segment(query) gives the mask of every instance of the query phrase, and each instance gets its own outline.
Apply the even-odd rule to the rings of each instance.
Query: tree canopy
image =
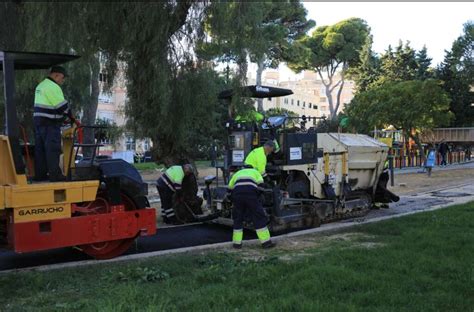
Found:
[[[371,48],[372,42],[370,36],[362,49],[359,58],[359,63],[348,71],[348,76],[356,82],[356,92],[363,92],[375,86],[380,86],[386,82],[416,80],[424,80],[430,78],[434,78],[434,70],[430,66],[432,61],[428,56],[426,46],[419,51],[417,51],[411,47],[409,42],[403,43],[401,40],[398,45],[394,50],[390,45],[386,51],[379,56],[374,53]]]
[[[102,3],[50,3],[24,2],[19,1],[5,3],[5,12],[10,12],[15,18],[10,17],[14,30],[8,31],[8,26],[0,30],[0,44],[1,49],[38,52],[76,54],[82,57],[78,60],[64,65],[70,74],[63,88],[69,102],[76,115],[80,114],[84,124],[93,124],[96,118],[96,113],[100,89],[98,80],[100,67],[111,77],[111,83],[116,71],[118,48],[115,38],[116,33],[112,26],[112,20],[106,18],[105,10],[107,6]],[[47,75],[46,71],[22,71],[17,73],[16,104],[20,122],[31,132],[32,120],[34,88]],[[103,84],[102,88],[106,91],[111,84]],[[100,65],[99,56],[104,60]]]
[[[63,87],[66,96],[77,114],[82,111],[82,120],[85,125],[95,123],[99,93],[114,83],[118,64],[123,64],[128,93],[125,111],[130,113],[128,120],[129,129],[138,137],[146,135],[154,140],[154,146],[162,153],[156,155],[163,159],[178,158],[188,150],[184,147],[190,142],[182,139],[182,132],[193,133],[204,124],[195,122],[187,124],[180,122],[169,123],[171,119],[194,111],[202,112],[218,102],[215,98],[218,91],[203,84],[214,80],[218,76],[192,58],[189,47],[193,44],[192,39],[198,35],[203,3],[195,3],[191,1],[143,3],[122,2],[118,3],[98,2],[78,3],[30,3],[21,1],[2,5],[9,9],[1,12],[17,13],[19,20],[12,19],[15,31],[22,40],[10,40],[12,33],[7,33],[4,27],[0,35],[1,48],[17,50],[78,54],[82,56],[79,60],[66,65],[70,76]],[[31,125],[34,87],[48,72],[27,72],[18,75],[21,80],[17,86],[17,104],[21,122]],[[182,79],[191,91],[195,84],[210,92],[207,97],[193,98],[198,92],[191,93],[179,86]],[[197,79],[186,80],[187,73],[192,76],[196,72],[202,72]],[[99,73],[105,74],[108,83],[99,83]],[[165,147],[175,146],[167,151]],[[152,136],[149,129],[155,130]],[[199,102],[201,98],[208,102]],[[182,151],[178,156],[176,150]]]
[[[63,89],[76,114],[81,114],[85,124],[95,123],[99,92],[109,92],[109,87],[115,83],[119,67],[124,77],[127,95],[124,111],[127,118],[127,131],[138,137],[152,138],[156,159],[167,164],[197,157],[215,140],[223,139],[222,125],[226,117],[227,107],[217,100],[217,94],[224,89],[237,88],[244,85],[249,61],[258,63],[257,84],[265,67],[275,67],[282,61],[287,61],[292,68],[298,71],[308,69],[316,71],[324,84],[332,120],[336,118],[340,105],[340,97],[347,74],[357,82],[357,95],[348,111],[349,121],[360,130],[369,131],[372,125],[388,123],[407,129],[437,126],[450,121],[452,126],[472,126],[474,121],[473,100],[473,22],[468,22],[435,74],[426,48],[415,51],[408,42],[389,48],[379,57],[371,50],[372,40],[369,27],[363,19],[351,18],[332,25],[317,27],[309,37],[306,33],[314,25],[300,1],[234,2],[167,1],[155,2],[70,2],[66,3],[13,1],[0,4],[0,18],[5,24],[0,30],[0,49],[80,54],[82,58],[66,66],[70,76]],[[46,71],[18,73],[16,101],[21,123],[31,125],[34,87],[46,75]],[[236,62],[237,72],[227,72],[227,78],[219,75],[214,62]],[[445,114],[446,96],[432,77],[442,80],[442,87],[452,99],[450,109],[456,117]],[[251,105],[237,95],[233,99],[233,104],[243,103],[236,111],[249,109]],[[99,74],[104,74],[109,79],[99,82]],[[401,122],[411,116],[412,124]],[[373,115],[363,115],[373,110],[378,111]],[[420,88],[420,95],[415,94],[416,88]]]
[[[345,75],[350,67],[354,66],[360,62],[360,52],[362,48],[366,43],[370,30],[366,22],[359,18],[351,18],[342,21],[330,26],[320,26],[313,32],[311,36],[307,36],[299,41],[299,46],[295,47],[294,54],[295,59],[289,62],[290,68],[299,71],[308,69],[317,72],[325,87],[325,94],[328,100],[330,112],[330,120],[336,117],[340,104],[340,98],[345,79]],[[334,101],[334,92],[337,93]]]
[[[261,86],[261,76],[264,69],[269,67],[276,68],[281,61],[286,60],[292,48],[293,42],[301,37],[311,28],[315,25],[314,21],[306,19],[306,10],[299,1],[269,1],[265,2],[229,2],[225,3],[213,2],[207,9],[208,13],[205,22],[206,38],[199,44],[198,53],[207,60],[234,61],[239,65],[238,76],[241,82],[245,83],[247,71],[247,58],[258,65],[256,84]],[[258,111],[263,111],[262,103],[259,99]]]
[[[408,135],[412,137],[419,146],[421,146],[418,136],[418,132],[440,126],[448,125],[452,117],[449,107],[449,97],[440,85],[440,82],[432,79],[427,80],[391,81],[356,95],[351,104],[346,111],[349,121],[349,127],[354,127],[357,131],[367,133],[375,127],[380,128],[384,128],[389,125],[393,125],[398,129],[402,129]]]
[[[474,103],[474,94],[473,90],[474,82],[474,22],[469,22],[464,25],[463,34],[453,43],[451,51],[447,51],[444,60],[438,68],[437,73],[438,78],[444,81],[443,88],[449,95],[452,100],[450,108],[454,115],[451,125],[459,127],[465,126],[470,127],[474,126],[474,109],[471,104]]]

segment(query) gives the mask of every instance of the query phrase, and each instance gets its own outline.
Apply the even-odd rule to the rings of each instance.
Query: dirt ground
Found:
[[[401,173],[396,171],[394,177],[395,178],[393,187],[391,187],[389,181],[389,189],[399,195],[406,195],[440,189],[445,187],[454,186],[471,182],[474,182],[474,168],[471,166],[467,167],[463,166],[458,166],[452,168],[440,170],[434,168],[430,177],[428,177],[427,173],[422,173],[420,168],[419,172],[407,173]],[[157,180],[161,174],[158,170],[154,171],[145,171],[141,173],[144,180],[148,182],[153,182]],[[203,178],[208,175],[216,175],[215,168],[203,168],[199,170],[199,179],[201,182]]]
[[[360,233],[345,232],[341,233],[321,234],[311,234],[302,236],[288,237],[278,239],[276,252],[272,256],[277,256],[280,260],[287,261],[291,261],[298,258],[303,258],[312,253],[307,251],[316,248],[319,252],[327,250],[336,244],[338,244],[339,248],[352,248],[369,249],[383,246],[383,244],[379,242],[375,242],[375,237]],[[241,254],[242,258],[254,261],[263,260],[266,254],[260,247],[258,243],[256,243],[239,250],[229,249],[228,252]]]
[[[450,187],[474,182],[474,168],[469,168],[459,167],[448,170],[438,171],[434,169],[430,177],[428,177],[427,173],[407,173],[399,174],[395,173],[394,187],[390,187],[390,181],[389,184],[389,189],[397,195],[407,195],[441,189],[446,187]]]

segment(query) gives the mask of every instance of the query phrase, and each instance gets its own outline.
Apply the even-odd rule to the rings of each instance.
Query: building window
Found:
[[[102,138],[100,141],[101,144],[104,145],[109,145],[113,144],[113,142],[110,138],[106,137],[107,138]]]
[[[97,113],[97,118],[100,119],[105,120],[111,122],[113,122],[115,118],[115,113],[112,111],[108,111],[98,110]]]
[[[297,101],[297,106],[301,105],[300,104],[300,101],[298,99]]]
[[[144,144],[144,151],[149,151],[150,149],[150,141],[149,139],[145,139]]]
[[[133,152],[136,148],[136,145],[135,138],[131,136],[127,136],[126,139],[126,150],[133,150]]]
[[[112,98],[109,94],[103,93],[101,92],[98,97],[99,104],[100,103],[112,103]]]
[[[294,99],[291,99],[291,105],[294,105]]]
[[[310,108],[312,108],[312,103],[309,103],[308,106]]]
[[[288,99],[286,97],[284,100],[284,104],[288,104]]]
[[[317,105],[313,105],[313,109],[317,110],[318,108],[318,106]]]
[[[303,101],[303,109],[305,106],[305,101]]]
[[[326,97],[320,97],[320,102],[322,103],[326,102]]]
[[[99,81],[105,83],[107,83],[108,79],[108,77],[106,73],[99,73]]]

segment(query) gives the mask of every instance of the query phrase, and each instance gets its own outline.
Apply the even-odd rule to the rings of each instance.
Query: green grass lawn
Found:
[[[136,169],[140,171],[149,170],[159,169],[163,168],[163,165],[159,165],[154,162],[145,162],[143,163],[134,163],[133,165]]]
[[[158,169],[159,170],[165,167],[164,166],[163,164],[158,164],[154,162],[147,162],[145,163],[134,163],[133,165],[137,170],[142,171]],[[197,160],[199,161],[195,161],[195,164],[198,169],[206,168],[210,167],[211,163],[211,161],[205,160]]]
[[[229,249],[205,253],[168,256],[125,263],[115,263],[45,272],[12,273],[0,276],[0,311],[20,311],[24,310],[45,311],[71,310],[104,311],[313,311],[474,311],[474,203],[356,227],[335,235],[313,235],[299,239],[300,249],[284,242],[271,251],[262,251],[256,246],[245,246],[239,253]]]
[[[195,166],[199,169],[203,168],[207,168],[211,166],[211,161],[209,160],[198,160],[196,161],[195,162]]]

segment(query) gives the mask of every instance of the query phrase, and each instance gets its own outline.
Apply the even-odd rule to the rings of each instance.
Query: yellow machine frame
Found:
[[[27,182],[26,175],[20,175],[16,174],[9,141],[7,136],[0,136],[0,165],[3,169],[0,173],[0,211],[9,208],[13,209],[13,223],[58,219],[71,217],[71,204],[75,203],[86,202],[95,200],[99,183],[98,181],[53,182],[49,182],[29,184]],[[64,167],[69,162],[65,162],[71,157],[70,149],[65,145]]]

